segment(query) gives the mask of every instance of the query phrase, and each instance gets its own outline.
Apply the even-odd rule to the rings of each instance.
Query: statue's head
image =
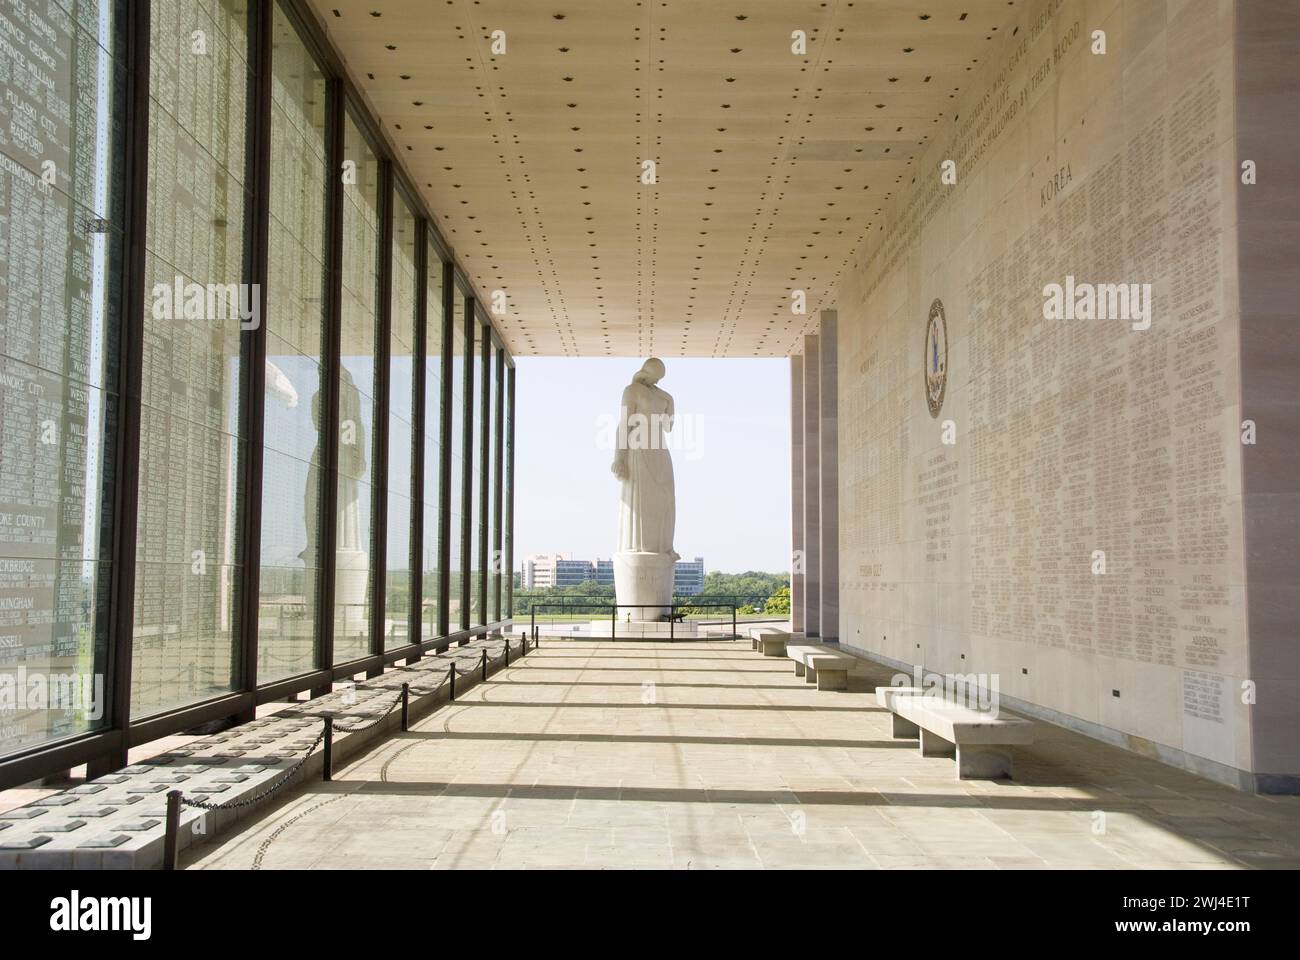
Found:
[[[639,372],[633,376],[633,381],[653,385],[662,379],[667,372],[664,363],[655,357],[647,360]]]

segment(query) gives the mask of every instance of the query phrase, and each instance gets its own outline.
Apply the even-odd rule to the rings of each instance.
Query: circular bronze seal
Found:
[[[937,299],[931,305],[927,324],[924,361],[925,373],[925,385],[928,407],[932,418],[937,418],[941,412],[946,390],[947,364],[947,352],[948,348],[945,313],[941,300]]]

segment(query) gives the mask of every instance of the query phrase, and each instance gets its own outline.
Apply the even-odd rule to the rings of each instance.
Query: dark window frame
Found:
[[[497,336],[476,292],[376,119],[372,116],[307,0],[254,0],[249,7],[249,63],[253,65],[247,135],[252,207],[249,211],[245,273],[250,283],[261,283],[263,316],[269,256],[269,219],[273,4],[278,4],[326,78],[328,177],[324,311],[326,334],[322,348],[322,437],[338,436],[342,244],[342,164],[344,115],[352,117],[382,164],[380,271],[391,273],[391,213],[398,189],[407,197],[428,242],[417,247],[417,258],[437,254],[442,260],[444,326],[439,508],[439,606],[437,636],[421,639],[421,603],[413,603],[412,644],[385,651],[379,630],[369,657],[333,665],[338,443],[322,444],[316,668],[306,673],[267,684],[258,683],[257,670],[266,334],[264,325],[243,335],[244,380],[240,414],[247,428],[238,481],[245,500],[236,522],[243,541],[236,607],[234,690],[175,710],[133,720],[130,701],[138,498],[149,139],[150,2],[119,0],[127,78],[121,129],[125,143],[124,224],[115,376],[121,393],[116,420],[107,428],[115,433],[111,536],[110,608],[105,617],[107,710],[103,727],[0,757],[0,790],[87,763],[92,778],[126,766],[128,749],[212,721],[250,719],[260,705],[301,695],[328,693],[334,681],[362,672],[376,674],[387,665],[508,625],[509,617],[468,630],[449,624],[451,362],[453,336],[466,336],[464,416],[465,474],[462,485],[462,618],[469,617],[470,481],[487,484],[487,444],[477,478],[472,477],[473,430],[489,428],[474,417],[475,326],[481,322]],[[418,386],[414,415],[424,417],[428,260],[418,270]],[[380,389],[387,391],[391,309],[391,276],[380,286],[378,347],[384,353]],[[421,483],[413,486],[412,576],[417,589],[422,575],[423,503]],[[383,446],[375,440],[376,466],[386,468],[388,403],[376,397],[376,432],[385,431]],[[424,429],[414,432],[413,473],[424,468]],[[375,476],[373,499],[386,503],[387,477]],[[514,368],[503,348],[499,355],[509,368],[509,402],[514,410]],[[498,504],[513,515],[513,489],[504,489]],[[465,305],[465,329],[456,331],[457,298]],[[371,594],[372,613],[384,610],[383,590]],[[483,497],[479,527],[486,538],[487,497]],[[377,549],[373,569],[381,577],[386,563]],[[372,503],[372,523],[379,523],[378,506]],[[373,527],[382,547],[383,528]]]

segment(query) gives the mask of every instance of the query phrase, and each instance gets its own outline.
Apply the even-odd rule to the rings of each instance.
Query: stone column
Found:
[[[812,334],[804,337],[803,383],[804,481],[803,487],[804,569],[804,632],[808,638],[820,638],[821,575],[820,570],[820,393],[819,389],[820,367],[819,336]]]
[[[803,357],[790,357],[790,374],[791,482],[791,633],[803,633],[805,629],[804,614],[805,585],[804,580],[804,505],[805,499],[804,480]]]
[[[1300,275],[1295,266],[1300,256],[1300,189],[1294,177],[1297,137],[1294,122],[1300,89],[1295,63],[1300,54],[1300,10],[1293,0],[1238,0],[1236,7],[1236,146],[1240,323],[1241,419],[1254,423],[1254,442],[1242,444],[1242,498],[1246,551],[1249,676],[1233,679],[1229,688],[1236,697],[1243,678],[1255,684],[1254,702],[1249,708],[1254,789],[1264,793],[1297,794],[1300,790],[1300,647],[1296,639],[1300,617],[1300,557],[1295,546],[1300,537],[1300,384],[1295,372],[1300,362]],[[1256,183],[1240,183],[1243,162],[1255,164]]]
[[[819,344],[819,513],[820,526],[819,545],[820,610],[818,619],[822,641],[835,641],[839,640],[838,545],[838,482],[837,311],[822,311],[821,316]]]

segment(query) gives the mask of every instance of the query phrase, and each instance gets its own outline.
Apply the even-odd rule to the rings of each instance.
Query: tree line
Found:
[[[714,571],[705,575],[702,593],[695,595],[674,597],[677,602],[690,605],[683,613],[717,613],[721,616],[722,610],[709,610],[704,606],[712,597],[739,604],[737,614],[746,615],[762,614],[788,615],[790,611],[790,574],[778,574],[755,571],[733,574]],[[570,586],[527,590],[522,588],[520,574],[515,573],[514,610],[516,617],[528,616],[533,604],[583,601],[614,600],[613,585],[599,583],[593,580]]]

